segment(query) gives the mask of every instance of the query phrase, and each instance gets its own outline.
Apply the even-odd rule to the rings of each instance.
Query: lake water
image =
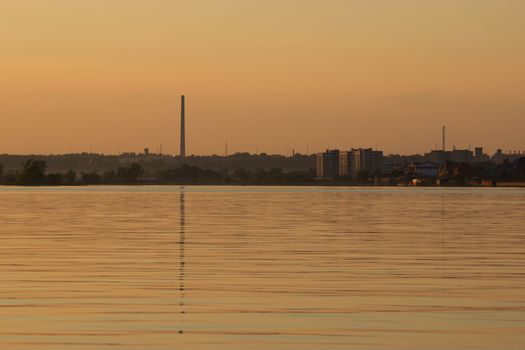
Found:
[[[49,350],[76,349],[490,349],[525,349],[525,190],[517,189],[220,187],[138,187],[16,188],[0,187],[0,348],[8,350],[28,349]]]

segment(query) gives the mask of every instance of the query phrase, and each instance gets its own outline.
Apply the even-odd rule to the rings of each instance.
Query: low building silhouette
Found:
[[[508,153],[504,153],[501,149],[498,149],[494,155],[492,157],[493,162],[496,164],[502,164],[506,159],[510,162],[517,160],[523,157],[525,157],[525,153],[518,151],[509,151]]]
[[[472,163],[474,159],[472,151],[468,150],[463,150],[455,149],[451,151],[433,150],[429,153],[425,154],[428,160],[429,161],[436,164],[443,165],[448,161],[459,163],[461,162]]]
[[[436,178],[438,175],[439,167],[437,164],[429,162],[423,162],[425,163],[421,163],[413,164],[410,166],[411,172],[419,177],[428,178]]]

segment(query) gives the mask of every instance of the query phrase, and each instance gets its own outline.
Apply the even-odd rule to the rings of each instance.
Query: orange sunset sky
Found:
[[[161,143],[165,152],[178,153],[179,94],[187,95],[187,153],[192,154],[223,154],[226,140],[230,151],[284,153],[293,147],[297,152],[320,151],[327,147],[378,147],[388,153],[411,153],[428,151],[440,142],[440,125],[447,124],[447,145],[462,148],[483,146],[491,153],[497,148],[525,151],[525,1],[521,0],[264,0],[84,0],[21,0],[0,2],[0,153],[59,153],[90,151],[114,154],[120,151],[141,151],[145,146],[155,151]]]

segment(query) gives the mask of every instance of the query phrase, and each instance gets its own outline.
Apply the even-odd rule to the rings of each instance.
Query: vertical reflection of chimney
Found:
[[[179,286],[180,298],[179,302],[180,310],[180,314],[185,314],[185,284],[184,286],[185,278],[185,199],[184,186],[181,186],[180,189],[179,205],[180,213],[180,225],[179,248],[179,259],[180,263],[179,268]],[[181,315],[181,327],[178,332],[179,334],[183,334],[182,323],[184,322]]]

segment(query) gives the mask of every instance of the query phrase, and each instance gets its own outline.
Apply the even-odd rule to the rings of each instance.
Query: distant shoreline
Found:
[[[318,182],[226,182],[145,182],[123,183],[73,184],[34,184],[30,185],[8,184],[1,184],[2,187],[30,187],[34,188],[43,187],[88,187],[117,186],[121,187],[128,186],[218,186],[245,187],[338,187],[377,187],[400,188],[525,188],[525,182],[503,182],[490,186],[482,184],[451,184],[437,185],[433,184],[417,185],[399,184],[395,185],[367,183],[359,184],[353,183],[320,181]]]
[[[481,173],[463,163],[459,164],[449,163],[437,174],[433,176],[411,172],[412,167],[403,172],[393,172],[388,175],[375,173],[360,173],[355,177],[341,176],[326,177],[316,176],[314,171],[287,173],[278,168],[267,170],[256,170],[238,169],[232,172],[211,170],[182,164],[179,168],[172,168],[154,171],[145,170],[138,162],[120,166],[116,169],[107,170],[101,173],[97,171],[81,172],[79,177],[74,169],[63,173],[47,172],[47,164],[44,160],[30,159],[23,163],[21,169],[14,172],[9,172],[0,177],[0,184],[11,186],[71,186],[116,185],[141,186],[157,185],[174,186],[194,185],[207,186],[306,186],[333,187],[371,187],[375,186],[388,187],[507,187],[519,188],[525,187],[525,157],[512,166],[508,164],[499,168],[490,168],[486,173]],[[462,175],[462,169],[466,172]]]

